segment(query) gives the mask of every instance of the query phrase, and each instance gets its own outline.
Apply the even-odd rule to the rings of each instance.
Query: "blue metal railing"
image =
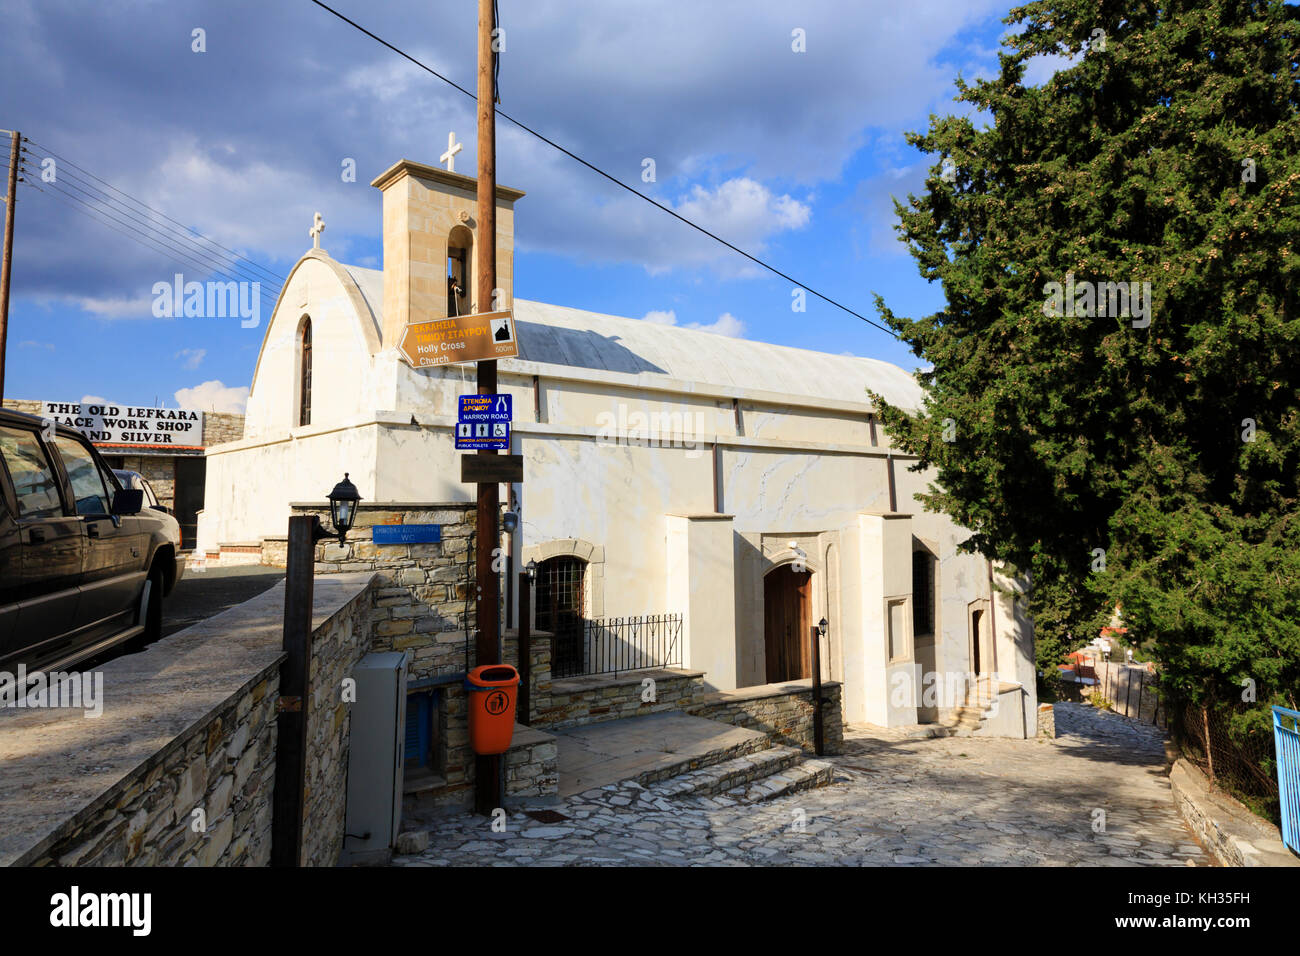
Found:
[[[1273,721],[1276,751],[1280,801],[1281,825],[1283,841],[1293,852],[1300,854],[1300,713],[1273,705]]]

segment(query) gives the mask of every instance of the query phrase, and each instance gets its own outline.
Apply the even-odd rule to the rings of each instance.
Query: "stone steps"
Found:
[[[656,794],[671,798],[716,795],[739,788],[786,770],[802,758],[801,751],[793,747],[775,746],[710,765],[667,779],[655,788]]]
[[[752,804],[827,785],[831,782],[834,769],[832,764],[824,760],[808,759],[799,762],[777,773],[729,790],[723,795],[741,803]]]
[[[752,754],[765,751],[771,747],[770,741],[765,735],[757,734],[750,738],[724,748],[715,749],[702,754],[683,756],[680,760],[667,763],[637,775],[634,779],[643,786],[648,788],[655,784],[682,776],[689,775],[714,766],[743,759]]]
[[[827,786],[835,772],[835,766],[825,760],[804,760],[767,777],[743,784],[720,795],[719,799],[738,804],[755,804],[807,790]]]

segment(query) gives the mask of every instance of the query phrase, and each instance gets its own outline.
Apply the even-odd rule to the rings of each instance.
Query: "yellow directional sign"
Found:
[[[399,343],[399,349],[410,365],[417,368],[513,357],[518,354],[515,326],[511,311],[505,311],[445,318],[407,324]]]

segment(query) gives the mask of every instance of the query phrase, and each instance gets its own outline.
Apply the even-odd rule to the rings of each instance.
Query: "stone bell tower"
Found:
[[[370,183],[383,192],[383,289],[382,348],[396,348],[407,323],[492,311],[492,302],[478,303],[474,247],[478,235],[476,178],[404,159],[394,164]],[[499,185],[496,190],[497,286],[503,290],[503,306],[510,307],[513,301],[513,204],[524,192]]]

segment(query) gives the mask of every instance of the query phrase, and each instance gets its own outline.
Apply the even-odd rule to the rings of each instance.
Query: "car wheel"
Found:
[[[140,619],[138,623],[144,625],[144,632],[131,640],[126,647],[127,653],[136,653],[161,638],[162,619],[163,572],[160,568],[152,568],[142,590]]]

